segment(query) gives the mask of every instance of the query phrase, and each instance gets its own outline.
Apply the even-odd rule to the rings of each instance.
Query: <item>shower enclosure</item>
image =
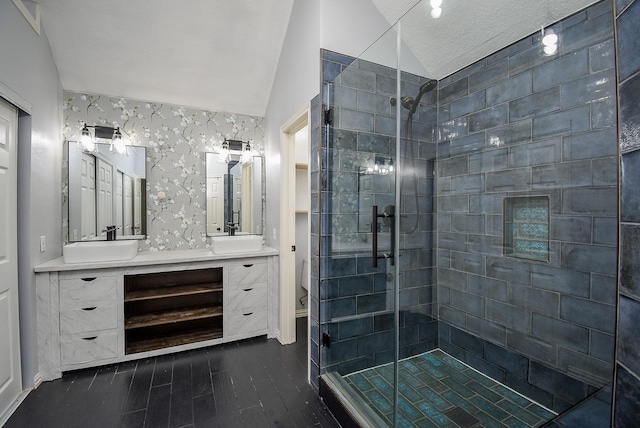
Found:
[[[542,51],[538,32],[435,82],[411,50],[419,42],[402,32],[428,23],[425,2],[419,3],[358,59],[328,51],[322,51],[322,93],[313,105],[312,142],[311,381],[329,401],[339,403],[345,414],[364,426],[541,426],[589,397],[606,408],[612,375],[616,306],[617,187],[615,73],[611,3],[604,0],[552,26],[560,38],[560,53],[548,57]]]

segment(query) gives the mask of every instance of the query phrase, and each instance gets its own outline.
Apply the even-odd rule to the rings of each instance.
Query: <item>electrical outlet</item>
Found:
[[[46,250],[46,236],[40,236],[40,252],[45,252]]]
[[[273,228],[272,233],[272,237],[274,241],[277,241],[277,232],[276,228]]]

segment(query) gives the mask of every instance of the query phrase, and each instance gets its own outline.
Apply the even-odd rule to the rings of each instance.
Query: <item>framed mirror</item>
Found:
[[[71,141],[67,143],[68,191],[68,242],[106,239],[106,226],[116,225],[116,239],[146,239],[146,180],[145,167],[146,151],[144,147],[127,146],[124,155],[110,152],[110,144],[96,143],[94,151],[83,151],[78,147],[78,143]]]
[[[219,153],[206,153],[206,172],[207,224],[206,228],[208,236],[212,236],[229,233],[229,227],[235,227],[235,234],[262,234],[263,205],[262,198],[263,161],[262,156],[253,156],[250,162],[242,163],[240,154],[231,153],[228,158],[228,162],[221,161]]]

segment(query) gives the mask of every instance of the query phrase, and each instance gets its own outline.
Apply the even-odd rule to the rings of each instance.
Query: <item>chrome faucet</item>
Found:
[[[115,241],[116,239],[116,233],[117,227],[114,225],[110,225],[105,227],[107,228],[101,232],[106,232],[107,236],[107,241]]]
[[[228,231],[228,235],[231,236],[235,236],[235,232],[238,227],[238,226],[236,223],[230,222],[228,224],[227,222]]]

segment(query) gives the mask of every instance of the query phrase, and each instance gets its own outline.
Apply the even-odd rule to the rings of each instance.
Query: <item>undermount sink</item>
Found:
[[[63,246],[63,258],[65,263],[76,263],[99,262],[126,260],[131,259],[137,255],[138,251],[138,240],[118,240],[114,241],[97,241],[77,242]]]
[[[263,240],[261,235],[242,235],[230,236],[226,235],[224,236],[215,236],[211,238],[212,247],[212,251],[217,254],[226,254],[237,253],[256,252],[262,250]]]

